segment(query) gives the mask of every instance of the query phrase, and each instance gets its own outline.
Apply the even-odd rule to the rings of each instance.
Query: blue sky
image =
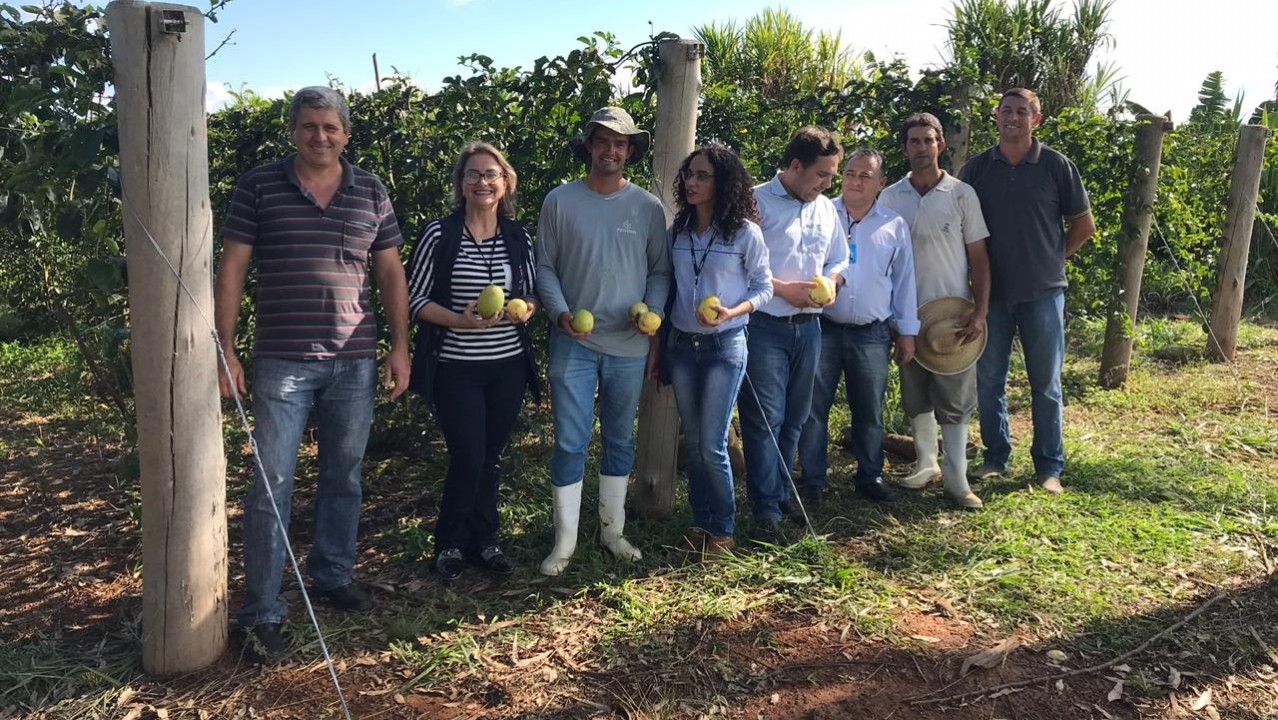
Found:
[[[691,27],[713,21],[742,20],[769,6],[783,6],[810,27],[839,30],[852,49],[903,55],[915,69],[941,63],[944,56],[944,27],[951,4],[946,0],[791,0],[782,4],[752,0],[648,0],[642,3],[493,0],[235,0],[219,13],[219,22],[205,27],[210,52],[232,29],[236,35],[207,64],[210,108],[225,102],[227,86],[235,90],[246,87],[269,97],[307,84],[324,84],[330,75],[353,89],[373,88],[372,54],[376,52],[383,77],[396,69],[431,89],[445,76],[459,72],[456,57],[474,52],[489,55],[500,65],[528,65],[539,56],[564,54],[577,47],[576,37],[598,30],[612,31],[626,48],[646,39],[652,29],[689,35]],[[1261,0],[1116,0],[1110,15],[1116,44],[1101,57],[1119,64],[1131,99],[1157,111],[1172,110],[1174,120],[1184,120],[1206,73],[1218,69],[1224,71],[1230,93],[1245,90],[1247,109],[1273,94],[1278,77],[1278,45],[1272,33],[1278,25],[1278,2]]]

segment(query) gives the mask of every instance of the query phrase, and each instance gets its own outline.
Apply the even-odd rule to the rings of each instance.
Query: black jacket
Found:
[[[464,230],[464,215],[460,210],[440,220],[441,238],[430,261],[435,270],[429,299],[446,307],[451,307],[452,268],[459,252]],[[428,404],[432,402],[435,371],[446,328],[416,319],[417,331],[415,339],[409,388],[421,395]],[[513,297],[528,297],[535,294],[533,279],[527,272],[529,244],[523,241],[529,236],[522,225],[510,219],[498,218],[501,237],[510,256],[514,278]],[[541,387],[531,343],[531,335],[526,324],[516,325],[528,370],[528,388],[535,402],[541,400]]]

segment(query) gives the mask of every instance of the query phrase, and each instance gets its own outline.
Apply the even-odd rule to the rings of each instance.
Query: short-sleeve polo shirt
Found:
[[[966,245],[984,240],[988,235],[979,200],[971,187],[943,171],[941,180],[923,196],[911,184],[909,175],[885,189],[880,196],[880,202],[901,215],[909,225],[913,248],[918,302],[920,306],[938,297],[960,297],[972,299]]]
[[[343,175],[340,186],[327,207],[321,209],[298,179],[294,155],[247,172],[236,185],[222,230],[224,240],[252,245],[257,273],[255,357],[300,360],[350,359],[376,357],[377,327],[370,294],[369,269],[371,253],[404,244],[387,191],[377,177],[342,160]]]
[[[1067,286],[1065,271],[1066,232],[1063,222],[1082,216],[1090,210],[1090,202],[1077,168],[1069,159],[1034,139],[1028,156],[1018,164],[1010,164],[995,145],[973,158],[963,168],[959,177],[976,189],[990,234],[987,245],[991,268],[991,299],[998,302],[1015,303],[1037,300]]]

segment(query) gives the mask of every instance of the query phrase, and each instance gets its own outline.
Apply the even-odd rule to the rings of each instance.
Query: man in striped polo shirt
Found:
[[[223,248],[215,289],[216,321],[230,372],[218,379],[223,396],[247,393],[246,375],[234,352],[234,338],[246,274],[251,261],[257,268],[257,320],[253,359],[253,407],[260,468],[246,497],[243,540],[246,593],[236,621],[258,642],[263,659],[280,658],[288,646],[280,630],[287,606],[280,594],[297,454],[310,412],[315,413],[319,449],[313,544],[307,563],[313,596],[343,610],[369,610],[372,600],[352,583],[361,498],[361,465],[373,414],[376,379],[377,328],[370,295],[369,270],[371,265],[390,329],[392,346],[384,374],[393,399],[409,387],[407,288],[398,248],[403,242],[388,194],[378,177],[354,167],[340,156],[350,137],[349,109],[340,95],[328,87],[306,87],[293,95],[288,126],[296,154],[247,172],[236,185],[222,230]]]

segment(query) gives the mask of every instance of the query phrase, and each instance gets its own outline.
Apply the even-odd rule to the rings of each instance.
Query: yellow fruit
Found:
[[[630,306],[629,311],[630,318],[637,318],[650,311],[648,307],[643,301],[637,301]]]
[[[716,295],[711,295],[704,298],[698,306],[697,313],[703,322],[711,322],[717,319],[718,314],[713,308],[721,305],[720,299]]]
[[[528,312],[528,305],[522,298],[516,298],[509,301],[507,305],[507,314],[513,318],[522,319]]]
[[[815,276],[811,281],[817,285],[809,290],[809,296],[812,301],[819,305],[825,305],[831,301],[835,295],[836,289],[832,280],[824,276]]]
[[[500,313],[505,303],[505,295],[503,290],[499,287],[495,285],[489,285],[482,290],[480,294],[476,305],[476,309],[481,318],[487,319],[491,319]]]
[[[595,322],[594,315],[589,311],[584,309],[580,309],[574,312],[570,325],[573,330],[578,333],[589,333],[593,330]]]
[[[639,328],[646,334],[651,334],[657,331],[661,324],[662,320],[660,316],[653,312],[649,311],[645,311],[640,317],[638,323]]]

